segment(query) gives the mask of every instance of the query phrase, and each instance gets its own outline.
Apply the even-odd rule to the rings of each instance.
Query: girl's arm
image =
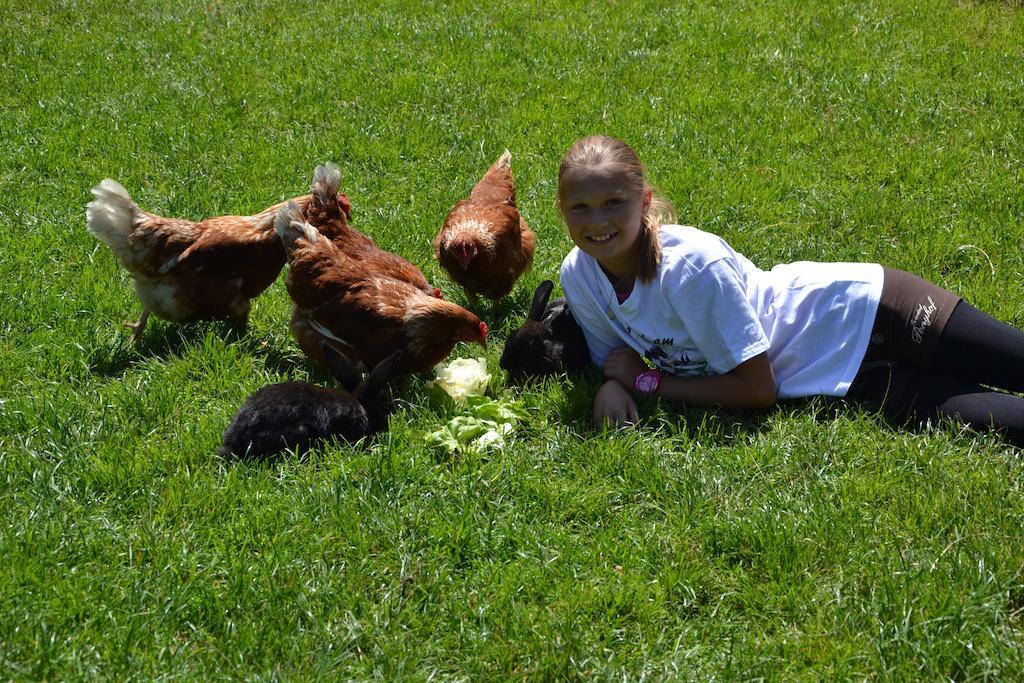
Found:
[[[774,371],[765,351],[739,364],[728,373],[704,377],[680,377],[664,375],[656,393],[659,397],[692,405],[715,405],[735,409],[757,409],[771,407],[778,400]],[[648,369],[639,355],[630,347],[620,347],[610,352],[604,361],[604,373],[607,378],[615,380],[632,390],[637,375]]]

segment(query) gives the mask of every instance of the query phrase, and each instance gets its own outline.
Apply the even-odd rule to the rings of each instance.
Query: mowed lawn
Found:
[[[570,245],[554,205],[558,159],[575,138],[602,131],[633,144],[683,222],[716,232],[763,268],[791,260],[876,261],[922,274],[1005,321],[1024,328],[1024,10],[1019,3],[958,1],[701,3],[697,2],[351,2],[43,1],[9,0],[0,17],[0,553],[0,679],[353,679],[1013,679],[1024,669],[1024,495],[1019,450],[946,424],[916,435],[893,430],[876,416],[822,401],[793,402],[759,415],[644,403],[645,422],[636,430],[602,433],[588,426],[596,375],[510,390],[497,363],[506,336],[524,318],[535,285],[553,277]],[[414,262],[457,303],[467,302],[431,258],[431,242],[448,210],[505,148],[511,149],[521,209],[539,237],[535,265],[488,321],[491,392],[528,416],[500,452],[450,455],[425,441],[452,416],[417,376],[398,383],[390,432],[360,447],[336,445],[264,466],[227,463],[215,454],[223,428],[247,394],[272,381],[327,378],[311,367],[288,335],[289,299],[281,279],[255,302],[248,330],[239,336],[220,323],[177,326],[153,319],[137,349],[121,323],[140,312],[128,276],[84,227],[90,186],[112,176],[148,211],[187,218],[249,213],[307,190],[316,163],[339,163],[358,227]]]

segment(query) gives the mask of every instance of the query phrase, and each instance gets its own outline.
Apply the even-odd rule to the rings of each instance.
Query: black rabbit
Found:
[[[252,460],[263,460],[290,449],[305,454],[315,443],[336,437],[351,442],[386,429],[392,406],[386,383],[401,352],[396,352],[378,363],[363,381],[353,364],[326,341],[322,347],[328,369],[344,388],[339,389],[298,382],[279,383],[262,388],[250,396],[238,411],[224,432],[219,454],[224,457]]]
[[[590,354],[582,330],[575,320],[564,298],[547,303],[554,287],[552,280],[545,280],[536,288],[530,311],[524,324],[510,334],[500,360],[500,366],[508,372],[510,380],[515,381],[554,374],[582,372],[590,363]]]

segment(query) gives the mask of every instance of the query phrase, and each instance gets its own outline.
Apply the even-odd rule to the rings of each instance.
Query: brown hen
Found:
[[[474,342],[486,347],[487,326],[474,315],[456,304],[433,297],[407,282],[366,267],[366,263],[351,257],[305,222],[298,205],[290,204],[279,211],[275,226],[288,255],[289,269],[285,282],[295,306],[292,329],[303,351],[315,362],[324,364],[318,335],[302,336],[301,331],[312,331],[339,344],[350,357],[370,368],[396,351],[404,352],[393,370],[397,374],[421,372],[431,368],[445,358],[459,341]],[[301,330],[296,333],[296,320]]]
[[[451,210],[434,242],[435,256],[452,279],[464,288],[471,301],[475,303],[478,294],[497,302],[508,293],[520,275],[532,265],[536,237],[519,213],[516,204],[515,188],[510,166],[510,153],[507,149],[476,185],[468,198],[460,201]]]
[[[150,314],[174,322],[226,319],[236,324],[245,324],[251,307],[250,301],[273,283],[285,263],[285,253],[274,229],[274,219],[283,202],[251,216],[220,216],[198,222],[155,215],[142,210],[119,183],[106,179],[91,190],[95,198],[87,206],[87,230],[110,247],[119,262],[132,275],[135,291],[143,306],[139,321],[125,324],[133,329],[135,343],[140,339]],[[311,196],[294,199],[299,210],[310,205]]]
[[[378,273],[409,283],[429,295],[440,298],[440,290],[431,286],[420,270],[407,260],[400,256],[382,249],[369,237],[351,226],[351,209],[344,194],[339,193],[341,173],[335,164],[329,162],[316,167],[311,188],[312,200],[304,211],[306,221],[329,239],[349,257],[359,262],[366,272]],[[322,355],[321,344],[326,339],[307,319],[300,307],[296,306],[293,311],[290,329],[300,346],[310,357],[319,363]]]

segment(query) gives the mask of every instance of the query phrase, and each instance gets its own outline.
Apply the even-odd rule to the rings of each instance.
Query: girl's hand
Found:
[[[625,346],[616,348],[609,352],[604,361],[603,371],[606,378],[617,380],[625,387],[632,389],[637,375],[648,369],[642,358],[634,349]]]
[[[637,405],[628,390],[616,380],[609,380],[604,383],[598,391],[595,397],[593,412],[594,425],[601,428],[607,425],[618,426],[623,424],[632,425],[639,420]]]

